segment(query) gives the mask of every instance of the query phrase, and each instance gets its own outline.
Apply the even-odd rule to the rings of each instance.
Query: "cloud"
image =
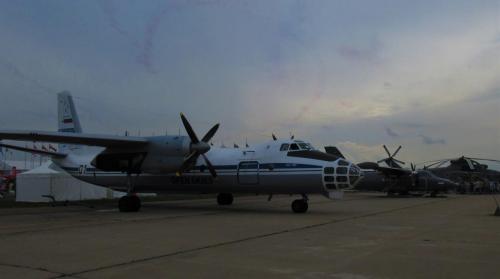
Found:
[[[401,136],[390,128],[388,126],[385,130],[387,135],[393,138],[397,138]]]
[[[354,142],[350,141],[343,141],[336,143],[339,149],[346,157],[354,162],[376,161],[376,160],[380,159],[381,145],[368,145]]]
[[[358,46],[346,44],[342,45],[337,48],[337,53],[341,56],[349,60],[358,61],[376,62],[380,60],[379,53],[382,46],[380,41],[375,37],[368,45],[364,46]],[[384,83],[384,85],[390,86],[390,83]]]
[[[444,139],[436,138],[432,138],[428,136],[423,135],[419,135],[419,136],[422,140],[422,143],[427,145],[442,144],[446,144],[446,140]]]
[[[485,93],[472,96],[465,101],[472,102],[485,102],[496,101],[500,100],[500,87],[498,88],[494,88],[490,90]]]

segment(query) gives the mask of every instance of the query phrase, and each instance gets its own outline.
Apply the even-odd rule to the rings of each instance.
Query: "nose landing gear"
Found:
[[[220,205],[230,205],[232,204],[234,199],[232,194],[228,193],[219,193],[217,197],[217,203]]]
[[[138,212],[141,206],[141,202],[140,198],[135,195],[128,195],[121,197],[119,200],[119,211],[122,212]]]

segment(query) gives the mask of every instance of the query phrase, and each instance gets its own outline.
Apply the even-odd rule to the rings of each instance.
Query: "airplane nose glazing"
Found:
[[[362,171],[354,164],[348,162],[344,160],[339,160],[336,164],[327,166],[324,167],[324,184],[327,190],[329,191],[353,187],[360,181],[363,176]]]
[[[352,164],[349,170],[349,178],[350,186],[353,187],[359,182],[363,175],[362,172],[356,165]]]

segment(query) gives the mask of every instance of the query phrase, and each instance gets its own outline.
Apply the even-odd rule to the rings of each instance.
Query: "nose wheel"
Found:
[[[119,200],[119,211],[122,212],[138,212],[141,206],[141,202],[140,198],[135,195],[128,195],[121,197]]]
[[[232,194],[228,193],[219,193],[217,197],[217,203],[220,205],[230,205],[232,204],[234,199]]]
[[[296,199],[298,200],[294,200],[291,205],[292,211],[295,213],[303,213],[307,212],[308,208],[308,201],[305,199]]]

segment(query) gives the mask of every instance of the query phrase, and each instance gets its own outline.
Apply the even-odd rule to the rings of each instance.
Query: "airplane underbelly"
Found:
[[[322,183],[322,175],[318,173],[311,174],[297,173],[274,175],[260,173],[257,181],[246,179],[242,180],[236,175],[221,174],[215,179],[208,175],[192,175],[186,174],[181,176],[177,176],[173,174],[159,175],[147,175],[133,176],[135,192],[156,192],[154,193],[169,192],[216,193],[222,192],[237,193],[293,194],[298,193],[324,193],[324,189]],[[77,178],[86,182],[121,191],[127,191],[127,177],[123,174],[100,174],[98,175],[89,175],[77,176]]]

